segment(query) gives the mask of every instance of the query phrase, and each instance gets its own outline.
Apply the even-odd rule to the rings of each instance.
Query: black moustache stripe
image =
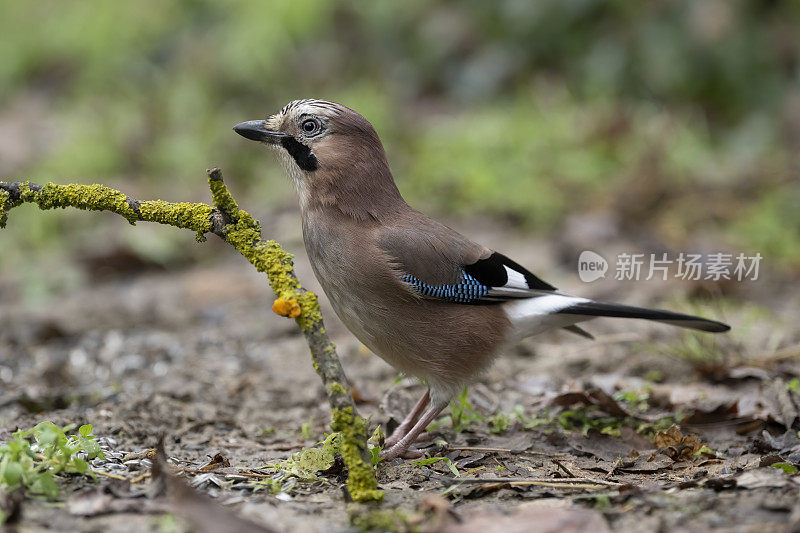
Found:
[[[281,144],[293,158],[299,167],[305,171],[315,171],[318,167],[318,163],[317,159],[308,146],[298,141],[292,136],[287,136],[282,138],[281,139]]]

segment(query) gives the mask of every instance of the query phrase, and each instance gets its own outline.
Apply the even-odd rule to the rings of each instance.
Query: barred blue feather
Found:
[[[484,285],[472,276],[464,272],[459,283],[448,285],[431,285],[422,281],[414,275],[407,274],[402,277],[403,281],[408,283],[413,287],[415,291],[423,295],[438,298],[445,301],[460,303],[474,303],[486,296],[490,288]]]

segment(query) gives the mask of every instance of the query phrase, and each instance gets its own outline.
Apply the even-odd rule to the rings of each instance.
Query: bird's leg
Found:
[[[426,411],[410,430],[395,444],[392,447],[381,452],[380,455],[384,460],[390,460],[398,457],[402,457],[407,459],[420,457],[424,454],[415,450],[409,450],[410,445],[414,442],[430,423],[434,421],[436,418],[447,405],[447,402],[442,403],[432,404],[430,408]]]
[[[430,398],[429,391],[426,391],[422,398],[418,401],[410,412],[393,432],[392,435],[385,439],[384,446],[388,448],[394,446],[401,438],[405,436],[418,420],[429,402]]]

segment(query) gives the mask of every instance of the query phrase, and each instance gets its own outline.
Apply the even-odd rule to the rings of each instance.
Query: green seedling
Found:
[[[310,420],[301,425],[301,435],[303,439],[308,440],[313,438],[311,427],[312,429],[312,421]]]
[[[500,412],[488,418],[490,425],[490,432],[494,434],[498,434],[507,431],[511,425],[513,421],[512,415]]]
[[[483,416],[476,412],[467,399],[468,392],[468,388],[465,386],[462,392],[451,404],[451,421],[455,432],[460,433],[474,422],[484,420]]]
[[[32,429],[16,431],[10,440],[0,445],[0,486],[9,491],[22,488],[30,495],[42,496],[48,499],[56,499],[60,495],[55,477],[64,474],[80,474],[95,477],[88,464],[94,458],[105,458],[92,433],[92,424],[81,425],[76,434],[68,435],[75,427],[74,423],[61,428],[50,421],[42,421]]]
[[[412,465],[425,466],[441,461],[445,463],[453,474],[457,477],[460,477],[460,474],[456,466],[452,461],[452,460],[446,457],[433,457],[429,458],[423,459],[417,461],[411,462]]]
[[[548,409],[543,412],[544,417],[539,417],[535,416],[529,417],[525,414],[523,406],[517,404],[512,411],[512,415],[524,430],[530,430],[540,426],[551,424],[553,420]]]
[[[650,397],[651,389],[646,387],[638,390],[622,391],[616,392],[613,396],[615,400],[625,402],[635,411],[643,412],[649,409],[648,401]]]
[[[791,464],[783,462],[777,462],[770,465],[771,467],[781,469],[784,473],[789,474],[794,474],[798,472],[798,468]]]
[[[383,448],[378,444],[384,440],[384,435],[379,424],[373,432],[367,442],[371,460],[373,467],[384,459],[379,455]]]
[[[651,369],[646,372],[642,378],[648,381],[655,383],[660,383],[665,380],[665,376],[663,371],[655,369]]]

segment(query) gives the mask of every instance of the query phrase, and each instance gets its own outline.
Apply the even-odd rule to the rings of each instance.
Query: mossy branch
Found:
[[[201,203],[178,203],[159,201],[141,201],[131,198],[119,191],[101,185],[59,184],[48,183],[42,186],[26,182],[0,182],[0,228],[6,227],[9,210],[24,203],[33,203],[44,209],[72,207],[85,210],[109,211],[120,215],[133,224],[141,220],[194,230],[199,241],[205,241],[205,233],[214,233],[236,249],[260,272],[266,273],[271,287],[278,298],[273,308],[279,314],[295,318],[309,346],[314,367],[322,380],[332,411],[332,429],[342,433],[343,458],[349,470],[348,489],[354,501],[373,501],[382,499],[382,492],[378,490],[367,447],[368,429],[366,420],[358,414],[334,345],[327,336],[316,295],[302,287],[293,270],[293,257],[273,240],[263,240],[260,225],[249,213],[240,209],[223,182],[220,168],[207,171],[213,206]]]

